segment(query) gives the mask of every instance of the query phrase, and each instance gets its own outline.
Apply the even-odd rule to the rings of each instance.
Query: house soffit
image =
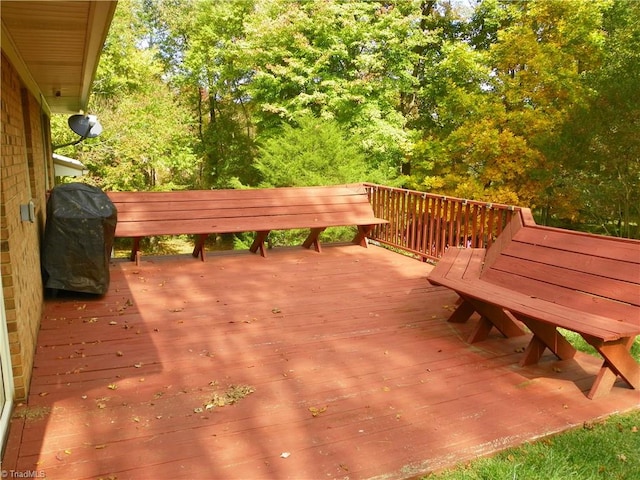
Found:
[[[101,51],[116,7],[116,1],[3,1],[0,6],[2,25],[2,50],[17,69],[24,83],[40,101],[45,109],[53,113],[76,113],[86,110]]]

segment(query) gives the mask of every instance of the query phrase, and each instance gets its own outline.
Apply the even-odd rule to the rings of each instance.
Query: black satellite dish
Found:
[[[81,137],[79,139],[68,143],[53,146],[52,150],[76,144],[87,138],[94,138],[101,134],[103,130],[102,126],[95,115],[90,115],[76,114],[69,117],[68,122],[69,128]]]
[[[102,133],[103,129],[96,116],[94,115],[87,115],[77,114],[69,117],[68,122],[69,127],[77,134],[83,138],[92,138],[96,137]]]

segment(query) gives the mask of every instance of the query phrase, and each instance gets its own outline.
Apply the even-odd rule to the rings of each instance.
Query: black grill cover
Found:
[[[117,219],[117,210],[106,194],[99,188],[80,183],[71,183],[55,187],[51,192],[47,205],[47,215],[42,256],[45,288],[104,295],[108,290],[110,280],[109,271],[109,261],[113,244]]]

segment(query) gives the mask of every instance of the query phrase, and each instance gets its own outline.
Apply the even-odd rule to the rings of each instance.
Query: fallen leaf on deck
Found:
[[[272,311],[273,314],[281,313],[281,309],[280,309],[276,307],[277,308],[273,308]]]
[[[309,411],[310,411],[313,417],[316,417],[327,410],[328,407],[326,405],[324,406],[319,408],[317,407],[309,407]]]
[[[255,392],[255,388],[248,385],[229,385],[229,387],[222,393],[215,392],[211,400],[204,405],[207,410],[209,410],[215,407],[222,407],[235,404],[240,400]],[[217,382],[213,381],[208,385],[212,386],[216,386]]]
[[[283,458],[287,458],[292,454],[289,452],[284,452],[282,453],[281,453],[280,457]]]
[[[116,390],[118,388],[117,384],[109,384],[108,387],[111,390]]]

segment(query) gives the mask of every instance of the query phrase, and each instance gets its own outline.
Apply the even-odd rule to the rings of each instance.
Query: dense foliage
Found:
[[[102,136],[65,152],[78,157],[90,167],[91,181],[110,189],[213,188],[371,181],[455,196],[532,207],[540,222],[592,229],[603,233],[637,237],[640,217],[640,41],[640,2],[629,0],[410,0],[384,1],[304,0],[121,0],[101,60],[91,107],[106,129]],[[64,120],[54,122],[54,143],[65,143]]]

